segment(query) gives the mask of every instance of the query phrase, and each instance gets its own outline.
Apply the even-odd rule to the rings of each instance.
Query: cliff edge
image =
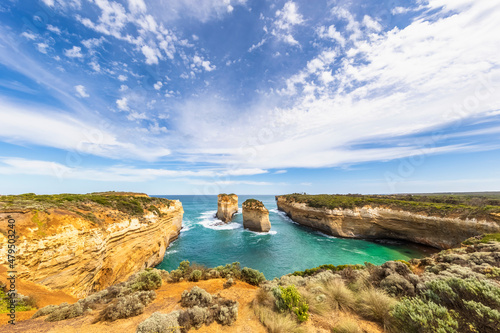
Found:
[[[218,208],[217,213],[215,217],[226,223],[231,221],[234,214],[238,213],[238,196],[234,194],[218,194]]]
[[[461,214],[444,204],[436,206],[440,209],[434,210],[434,206],[415,203],[405,206],[404,202],[399,203],[381,198],[355,197],[341,196],[330,198],[332,204],[323,204],[320,196],[294,195],[276,196],[278,209],[285,212],[292,220],[298,223],[321,231],[330,235],[349,238],[376,239],[384,238],[405,240],[442,249],[447,249],[457,246],[466,239],[483,234],[500,232],[499,214],[495,212],[481,214],[471,211],[466,214]],[[349,208],[343,207],[347,199],[351,200]],[[338,200],[338,208],[334,208],[336,204],[334,200]],[[464,209],[461,205],[457,205],[458,209]],[[476,217],[466,217],[471,215]]]
[[[61,290],[78,297],[83,297],[117,283],[125,280],[132,274],[144,268],[152,267],[160,263],[169,244],[178,237],[182,224],[183,211],[182,204],[178,201],[149,197],[143,194],[136,195],[111,192],[82,195],[65,194],[59,195],[38,195],[0,196],[0,264],[6,264],[7,240],[7,219],[14,218],[18,237],[16,259],[18,277],[25,280],[35,282],[53,289]]]

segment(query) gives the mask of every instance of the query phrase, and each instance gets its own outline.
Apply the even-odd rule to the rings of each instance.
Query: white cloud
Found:
[[[156,90],[160,90],[162,88],[163,84],[161,81],[159,81],[154,84],[154,89]]]
[[[57,27],[49,24],[48,26],[47,24],[47,30],[48,30],[55,33],[59,35],[61,34],[61,30]]]
[[[363,25],[369,29],[373,30],[377,32],[381,31],[382,30],[382,26],[375,20],[369,16],[367,15],[365,15],[363,19]]]
[[[304,22],[303,16],[299,13],[297,4],[292,1],[288,1],[281,10],[276,11],[276,19],[274,23],[274,27],[272,31],[272,34],[281,40],[291,45],[297,45],[299,44],[292,35],[292,31],[294,26],[303,24]]]
[[[118,80],[122,82],[127,81],[128,77],[124,75],[119,75],[118,78]]]
[[[153,64],[158,64],[159,60],[159,51],[155,48],[153,48],[148,45],[143,45],[145,46],[142,46],[141,50],[143,54],[146,58],[146,64],[152,65]]]
[[[66,49],[65,48],[64,53],[67,57],[74,58],[82,58],[83,56],[83,54],[81,52],[81,47],[75,46],[74,45],[72,49]]]
[[[133,13],[145,13],[147,9],[146,6],[145,2],[142,0],[128,0],[129,6],[130,11]]]
[[[36,45],[39,52],[44,53],[42,54],[47,54],[47,50],[49,47],[49,45],[45,43],[37,43]]]
[[[278,170],[273,173],[277,174],[282,174],[287,173],[287,170]]]
[[[54,0],[42,0],[47,6],[52,7],[54,6]]]
[[[90,96],[86,91],[86,90],[85,86],[81,85],[77,85],[76,87],[75,85],[75,89],[79,96],[79,97],[86,98],[90,97]]]
[[[264,39],[262,39],[259,43],[255,44],[254,44],[248,49],[248,53],[249,52],[255,51],[254,50],[259,48],[264,45],[264,44],[266,41],[265,37]]]
[[[35,40],[37,37],[37,35],[30,32],[24,31],[26,32],[21,33],[21,37],[22,36],[30,40]]]
[[[105,40],[105,38],[101,36],[100,38],[93,38],[87,39],[82,41],[82,43],[86,48],[91,49],[101,46],[102,44]]]
[[[127,90],[130,88],[126,85],[121,85],[120,88],[120,90],[118,91],[122,92]]]
[[[101,68],[100,65],[95,61],[93,61],[89,63],[92,68],[95,72],[101,72]]]
[[[343,47],[345,46],[346,42],[345,38],[342,35],[339,31],[337,31],[334,25],[330,25],[328,28],[324,26],[321,26],[317,31],[318,35],[322,38],[328,38],[336,41]]]
[[[128,99],[127,97],[123,97],[123,98],[116,100],[117,108],[123,111],[129,111],[130,109],[128,105]]]
[[[199,56],[200,55],[195,55],[192,60],[193,61],[192,68],[203,68],[204,70],[209,72],[215,70],[216,68],[216,66],[215,65],[211,65],[210,61],[205,60],[204,58]]]
[[[4,142],[16,144],[43,146],[61,149],[77,154],[90,154],[107,158],[116,159],[129,158],[148,161],[153,161],[170,154],[170,150],[159,146],[153,148],[141,146],[134,141],[130,142],[121,140],[117,135],[111,132],[105,127],[96,125],[99,121],[87,122],[79,120],[73,117],[49,110],[39,106],[34,106],[28,110],[26,105],[16,105],[0,100],[0,139]]]
[[[425,154],[442,154],[448,152],[466,152],[481,149],[475,143],[451,144],[443,140],[424,142],[413,140],[377,146],[384,139],[425,132],[445,126],[456,120],[482,119],[497,112],[500,107],[497,96],[500,89],[500,59],[497,55],[500,42],[500,22],[497,18],[500,11],[500,5],[492,2],[464,0],[459,3],[449,0],[430,2],[430,8],[404,28],[377,32],[378,26],[363,16],[359,22],[350,12],[336,7],[335,14],[347,23],[341,37],[327,24],[321,33],[338,40],[345,39],[345,47],[326,46],[300,70],[285,80],[284,97],[276,102],[275,97],[252,107],[251,112],[239,114],[236,118],[231,105],[204,99],[192,99],[181,106],[174,126],[182,131],[184,138],[189,138],[190,153],[195,162],[228,163],[240,162],[242,166],[266,168],[324,167],[378,160],[387,160]],[[225,137],[219,138],[212,134],[222,131]]]

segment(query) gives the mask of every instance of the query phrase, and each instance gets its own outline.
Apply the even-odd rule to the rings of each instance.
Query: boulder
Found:
[[[226,223],[231,221],[234,214],[238,212],[238,199],[237,195],[233,194],[218,194],[218,208],[217,213],[215,217]]]
[[[249,199],[244,202],[242,206],[243,214],[243,227],[253,231],[260,232],[268,232],[271,228],[271,224],[269,220],[269,211],[265,207],[262,202],[254,199]]]

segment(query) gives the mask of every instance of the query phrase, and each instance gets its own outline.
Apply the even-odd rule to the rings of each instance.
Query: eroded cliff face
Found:
[[[218,194],[218,208],[216,216],[217,218],[226,223],[230,222],[234,214],[238,212],[238,196],[234,194],[229,195],[223,194]]]
[[[41,284],[53,289],[59,289],[78,297],[82,297],[127,279],[130,275],[144,268],[155,266],[160,263],[169,244],[178,237],[182,224],[183,210],[181,202],[165,200],[163,204],[156,203],[143,213],[131,215],[118,210],[93,203],[70,209],[52,208],[43,210],[27,209],[0,209],[0,228],[4,228],[8,218],[14,218],[16,222],[16,231],[18,235],[16,261],[19,278]],[[6,264],[7,241],[3,229],[0,235],[0,264]],[[90,210],[93,214],[91,219],[84,217]]]
[[[268,232],[271,228],[271,224],[269,218],[269,212],[261,202],[256,200],[247,200],[242,204],[243,223],[243,227],[253,231],[260,232]]]
[[[372,239],[381,238],[400,239],[444,249],[455,247],[468,238],[486,233],[495,233],[500,232],[500,225],[494,221],[471,219],[463,219],[451,217],[439,217],[380,207],[365,206],[361,208],[349,209],[333,209],[308,207],[306,203],[300,203],[289,200],[282,196],[276,196],[278,209],[285,212],[294,222],[322,231],[330,235],[342,237]]]

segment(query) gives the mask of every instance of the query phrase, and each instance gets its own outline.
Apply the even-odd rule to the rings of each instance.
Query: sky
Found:
[[[217,194],[225,191],[240,194],[325,193],[405,193],[483,191],[500,191],[500,0],[414,0],[365,1],[155,0],[3,0],[0,4],[0,193],[83,193],[108,190],[145,192],[149,194]]]

